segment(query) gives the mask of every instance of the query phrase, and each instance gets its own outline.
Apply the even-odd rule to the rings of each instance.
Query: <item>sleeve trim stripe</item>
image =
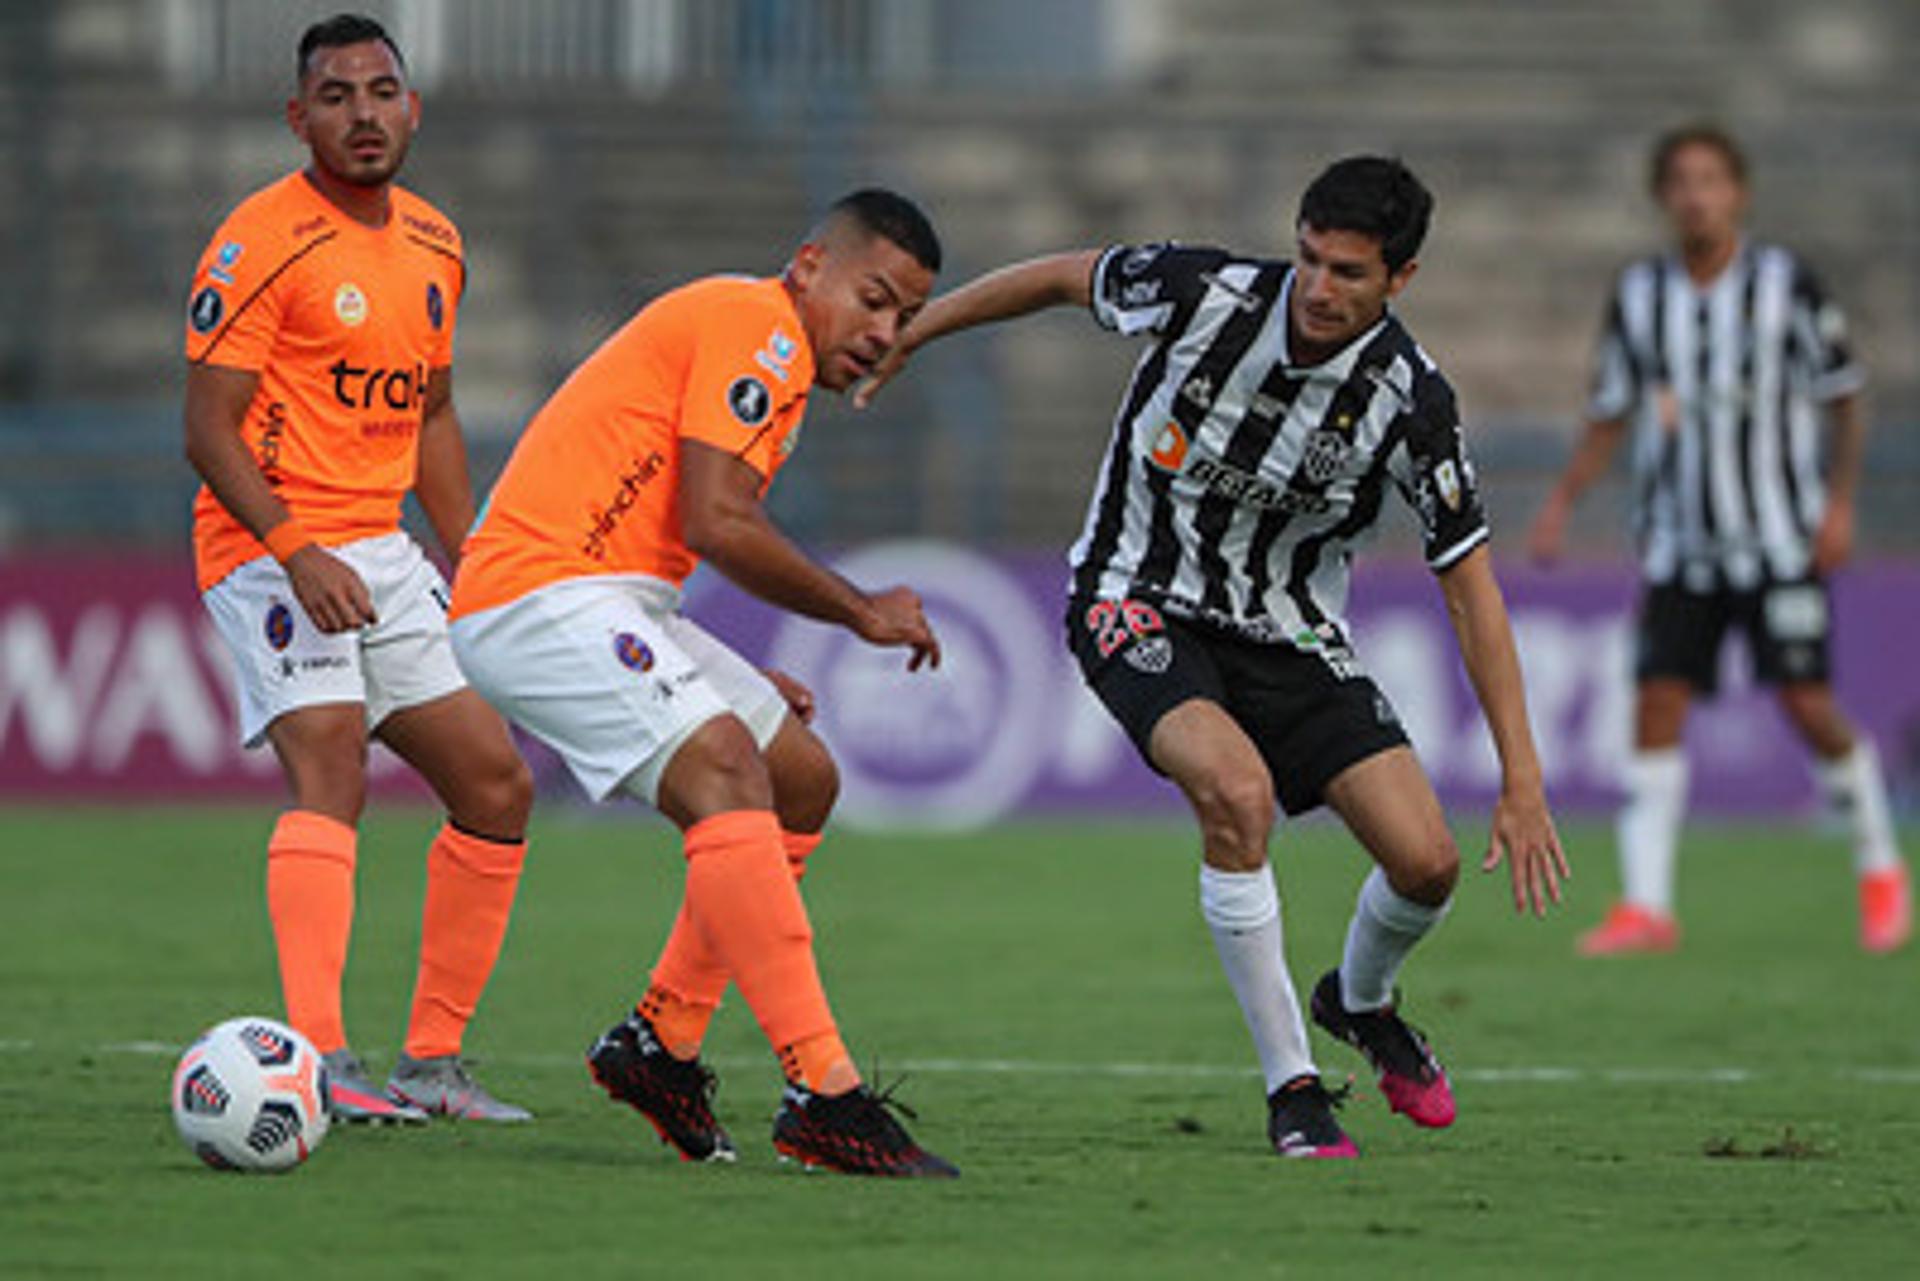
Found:
[[[1449,568],[1490,538],[1490,528],[1483,523],[1470,534],[1437,556],[1429,558],[1429,566],[1435,572],[1440,572]]]
[[[422,237],[407,232],[405,238],[412,243],[423,248],[451,259],[459,269],[461,284],[460,291],[463,298],[468,276],[467,267],[463,255]]]
[[[209,363],[213,352],[224,339],[241,316],[285,271],[311,251],[335,238],[338,233],[330,231],[317,237],[288,257],[265,278],[227,318],[225,322],[209,341],[205,349],[189,362],[193,364],[202,365]]]

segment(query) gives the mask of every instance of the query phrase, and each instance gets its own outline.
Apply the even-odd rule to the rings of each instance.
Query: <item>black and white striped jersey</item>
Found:
[[[1751,589],[1764,579],[1791,580],[1810,572],[1813,538],[1826,506],[1820,454],[1824,404],[1857,391],[1865,380],[1849,349],[1843,315],[1802,263],[1784,247],[1749,243],[1712,283],[1697,286],[1676,256],[1666,255],[1635,262],[1619,275],[1599,345],[1589,416],[1597,420],[1625,419],[1630,425],[1635,527],[1646,581],[1705,591],[1720,585]]]
[[[1326,363],[1302,367],[1289,362],[1286,299],[1293,271],[1287,262],[1236,256],[1220,249],[1158,244],[1110,247],[1093,271],[1092,307],[1099,324],[1125,335],[1152,335],[1118,412],[1111,444],[1080,536],[1069,555],[1078,598],[1137,598],[1252,639],[1314,649],[1345,644],[1344,612],[1352,552],[1376,530],[1390,480],[1419,516],[1428,563],[1438,572],[1454,564],[1489,537],[1473,471],[1465,452],[1452,389],[1391,312]]]

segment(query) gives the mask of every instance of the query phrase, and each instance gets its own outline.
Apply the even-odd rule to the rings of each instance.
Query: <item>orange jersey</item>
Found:
[[[451,222],[420,198],[394,187],[388,225],[372,229],[346,216],[297,171],[244,200],[215,234],[195,273],[188,310],[185,350],[189,362],[259,373],[259,388],[242,424],[242,435],[268,482],[296,520],[322,544],[336,544],[397,530],[402,500],[414,483],[428,374],[450,365],[456,309],[466,279],[461,241]],[[194,540],[198,579],[202,591],[265,550],[203,485],[194,502]]]
[[[813,359],[788,292],[778,279],[714,277],[687,284],[646,306],[587,359],[541,409],[523,434],[462,551],[450,617],[491,609],[556,581],[592,575],[642,574],[680,585],[699,562],[682,537],[677,495],[682,440],[697,441],[735,454],[760,473],[763,493],[795,445],[814,373]]]

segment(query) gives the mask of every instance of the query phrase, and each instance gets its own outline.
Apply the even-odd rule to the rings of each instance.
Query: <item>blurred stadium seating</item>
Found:
[[[474,274],[461,322],[457,384],[481,469],[493,469],[527,412],[602,335],[652,293],[705,271],[774,269],[813,207],[861,180],[901,185],[927,202],[948,238],[953,279],[1019,254],[1125,237],[1283,244],[1296,190],[1329,157],[1362,147],[1404,153],[1438,191],[1440,219],[1406,312],[1461,388],[1501,526],[1515,534],[1565,447],[1585,383],[1586,354],[1610,271],[1658,237],[1641,175],[1647,140],[1666,123],[1709,114],[1743,135],[1757,160],[1757,228],[1801,247],[1849,306],[1875,379],[1876,434],[1863,525],[1870,552],[1920,550],[1920,298],[1919,6],[1897,0],[1617,0],[1602,6],[1567,0],[1356,0],[1334,7],[1294,0],[371,0],[408,49],[428,102],[408,179],[463,225]],[[183,547],[190,476],[178,454],[179,322],[186,274],[218,218],[241,196],[298,162],[280,118],[298,30],[333,4],[211,0],[13,0],[0,9],[0,204],[9,286],[0,298],[0,548],[128,541]],[[911,532],[1021,548],[1062,544],[1074,530],[1130,348],[1059,316],[939,350],[868,419],[825,406],[778,504],[804,536],[833,544]],[[1619,550],[1617,507],[1597,501],[1583,513],[1590,546]]]

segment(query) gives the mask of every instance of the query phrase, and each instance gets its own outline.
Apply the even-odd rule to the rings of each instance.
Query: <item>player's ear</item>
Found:
[[[286,121],[290,130],[300,142],[306,143],[308,139],[304,104],[300,97],[296,96],[287,100],[285,112]]]
[[[1391,299],[1403,291],[1417,272],[1419,265],[1419,259],[1410,259],[1397,270],[1390,271],[1387,295]]]
[[[821,242],[811,240],[799,246],[794,253],[788,268],[788,275],[795,286],[803,291],[812,287],[824,269],[827,250]]]
[[[409,128],[410,133],[419,131],[422,118],[422,99],[417,91],[409,89],[407,93],[410,119]]]

